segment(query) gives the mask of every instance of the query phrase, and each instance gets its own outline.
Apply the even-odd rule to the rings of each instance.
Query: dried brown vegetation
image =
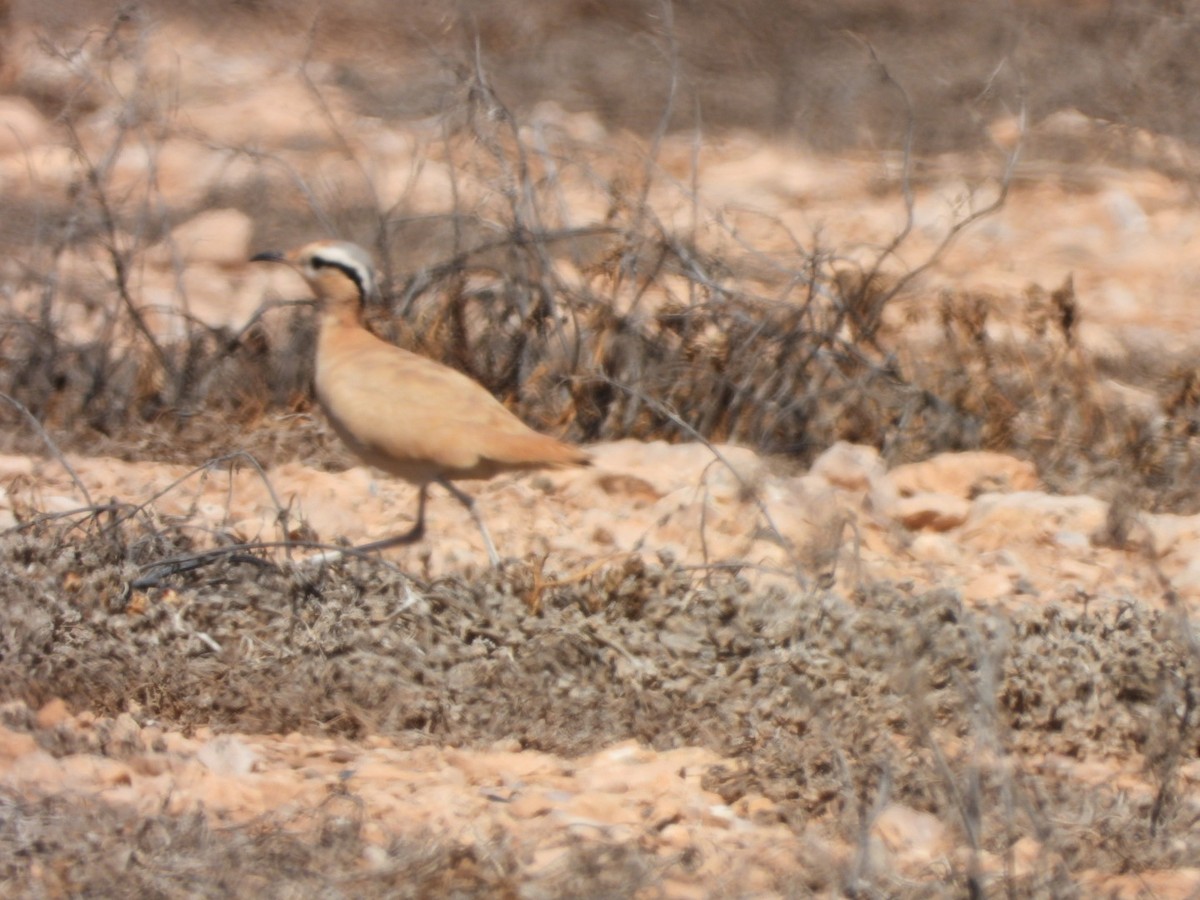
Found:
[[[1200,723],[1183,701],[1194,693],[1200,664],[1176,616],[1130,608],[1097,615],[1055,605],[1004,616],[973,612],[947,591],[920,593],[878,584],[851,598],[825,591],[799,596],[752,592],[734,573],[698,573],[632,559],[560,574],[531,615],[528,599],[542,572],[523,564],[467,582],[453,576],[422,585],[375,562],[354,560],[316,571],[241,554],[141,589],[131,586],[166,554],[189,549],[180,536],[139,526],[105,527],[103,516],[75,526],[35,526],[1,543],[7,621],[0,650],[4,698],[36,707],[52,696],[111,718],[135,704],[141,716],[165,725],[276,733],[313,729],[344,735],[384,734],[416,742],[485,747],[502,738],[566,755],[585,754],[630,736],[658,749],[697,743],[732,757],[739,768],[711,770],[707,785],[731,803],[748,794],[764,794],[796,830],[817,819],[854,846],[872,810],[896,801],[956,823],[970,847],[1002,856],[1017,835],[1035,835],[1060,862],[1008,883],[1017,891],[1065,891],[1078,868],[1167,867],[1200,853],[1188,808],[1172,799],[1179,759],[1197,753]],[[1143,754],[1161,795],[1134,799],[1087,788],[1049,767],[1018,760],[1102,758]],[[135,826],[170,835],[170,857],[193,849],[214,864],[254,867],[262,850],[252,830],[207,831],[196,823],[163,820]],[[824,888],[899,889],[863,858],[851,869],[811,873]],[[287,854],[317,854],[336,870],[348,864],[361,840],[351,827],[345,857],[300,835],[286,840]],[[103,721],[83,748],[65,731],[44,747],[53,753],[110,752]],[[113,812],[93,811],[97,841],[116,841],[126,827]],[[112,874],[107,864],[81,865],[83,882],[99,889]],[[73,858],[69,834],[48,842],[49,860]],[[34,802],[18,811],[32,823],[44,823],[53,811]],[[0,846],[13,866],[22,837],[0,832]],[[967,866],[948,882],[965,891],[973,878]],[[152,860],[164,846],[133,849]],[[416,849],[395,848],[399,866]]]
[[[660,219],[645,197],[660,170],[646,159],[636,182],[607,181],[611,205],[605,225],[574,228],[558,214],[567,173],[592,181],[622,163],[595,147],[572,159],[572,146],[534,147],[478,73],[468,76],[464,119],[448,148],[453,163],[481,172],[507,202],[500,215],[451,210],[442,224],[407,218],[402,210],[361,207],[357,192],[348,191],[345,206],[322,213],[356,225],[383,257],[383,305],[370,313],[377,332],[468,372],[537,426],[586,442],[625,437],[733,441],[804,463],[837,439],[876,445],[891,462],[917,459],[939,451],[980,448],[1012,452],[1035,461],[1048,482],[1065,490],[1133,488],[1141,504],[1178,511],[1197,508],[1191,485],[1198,466],[1190,369],[1172,358],[1141,359],[1119,372],[1102,373],[1075,345],[1079,318],[1069,283],[1050,293],[1032,287],[1016,316],[1029,327],[1020,343],[995,340],[990,326],[1008,300],[970,294],[939,298],[940,343],[913,350],[885,314],[890,307],[930,308],[915,279],[925,264],[896,279],[879,269],[905,244],[905,231],[863,263],[791,236],[792,254],[729,249],[737,234],[730,227],[719,249]],[[202,462],[225,422],[259,425],[267,414],[307,409],[314,333],[304,314],[267,308],[236,334],[184,318],[181,336],[171,340],[153,331],[130,283],[159,231],[180,215],[157,212],[153,183],[117,198],[105,164],[87,160],[79,146],[79,188],[21,281],[41,292],[35,315],[12,310],[1,335],[0,391],[25,406],[61,446]],[[1166,424],[1110,404],[1098,385],[1105,374],[1147,388],[1170,413]],[[301,422],[247,441],[265,464],[308,452],[315,437]],[[94,252],[99,275],[92,282],[73,284],[58,271],[66,252]],[[997,156],[992,202],[953,223],[946,240],[1002,203],[1012,170]],[[77,306],[104,311],[92,338],[69,337],[58,326]],[[8,409],[7,449],[35,450],[42,442]],[[118,123],[110,136],[112,148],[153,137],[153,128]],[[911,171],[905,169],[895,187],[907,192]]]
[[[469,372],[535,426],[585,442],[627,437],[739,442],[802,466],[837,439],[875,445],[891,463],[956,449],[998,449],[1033,461],[1050,487],[1116,498],[1102,540],[1123,546],[1136,509],[1198,511],[1200,388],[1191,362],[1156,353],[1097,360],[1080,346],[1081,313],[1071,281],[1016,297],[922,292],[923,260],[896,271],[912,222],[911,191],[932,149],[966,152],[987,201],[951,224],[945,240],[977,222],[1012,184],[1014,155],[989,144],[981,121],[1002,107],[1041,115],[1067,106],[1191,139],[1200,129],[1178,97],[1192,95],[1188,21],[1123,7],[1101,15],[1086,5],[1022,5],[1010,16],[976,3],[745,3],[694,11],[655,3],[656,28],[642,4],[471,4],[449,30],[423,6],[365,33],[354,14],[325,9],[317,18],[341,86],[370,114],[394,121],[437,112],[445,137],[425,149],[490,186],[502,202],[482,210],[465,201],[435,218],[381,202],[360,153],[345,136],[318,136],[359,167],[356,181],[329,191],[291,171],[297,190],[279,197],[264,173],[287,164],[258,147],[230,147],[230,159],[260,166],[260,180],[168,205],[152,177],[130,187],[113,162],[128,145],[161,146],[170,114],[151,85],[122,94],[103,67],[138,68],[144,11],[133,7],[94,34],[96,69],[76,93],[23,91],[73,134],[70,189],[10,206],[0,237],[9,252],[0,307],[0,451],[75,451],[198,463],[238,449],[268,465],[297,457],[333,466],[339,459],[309,411],[313,326],[304,312],[274,301],[236,332],[184,316],[170,337],[153,326],[135,288],[148,253],[193,213],[224,205],[251,213],[262,246],[338,231],[377,251],[383,288],[368,317],[378,334]],[[797,833],[819,819],[856,851],[846,864],[811,863],[805,890],[900,896],[925,892],[873,868],[865,836],[874,813],[891,798],[955,824],[957,843],[1004,858],[1018,836],[1032,835],[1046,848],[1035,871],[1002,881],[1009,894],[1070,895],[1077,873],[1195,866],[1200,857],[1194,814],[1176,790],[1181,762],[1200,753],[1194,698],[1199,664],[1187,617],[1136,607],[1100,614],[1053,606],[995,615],[967,609],[951,592],[867,584],[856,597],[808,587],[789,595],[753,593],[735,574],[620,560],[547,579],[535,564],[419,585],[377,560],[302,570],[249,549],[163,566],[196,551],[189,532],[140,515],[137,498],[102,499],[68,526],[33,512],[0,540],[0,700],[35,706],[54,696],[109,717],[130,708],[175,727],[318,731],[481,746],[502,737],[561,754],[579,754],[631,736],[657,748],[700,743],[739,761],[738,769],[710,772],[706,783],[729,802],[755,792],[773,799]],[[28,890],[35,855],[77,892],[213,895],[259,886],[336,896],[520,893],[519,863],[503,845],[393,847],[387,874],[355,875],[361,836],[240,829],[9,796],[0,801],[0,885]],[[672,128],[706,134],[737,126],[800,137],[828,151],[860,143],[899,151],[904,164],[880,188],[909,213],[894,242],[862,254],[759,220],[775,237],[770,250],[750,244],[733,220],[709,221],[679,161],[663,161],[659,141]],[[629,845],[591,843],[572,857],[587,880],[537,884],[546,893],[630,893],[654,880],[652,862]],[[1017,767],[1019,756],[1144,756],[1154,797],[1091,791],[1050,767]],[[638,155],[529,125],[536,101],[550,97],[647,136]],[[579,227],[562,211],[567,182],[597,185],[609,204],[602,224]],[[302,8],[270,2],[239,7],[229,23],[313,24]],[[398,46],[436,49],[445,63],[420,79],[381,60]],[[979,894],[983,886],[969,859],[946,875],[945,895]],[[649,195],[668,183],[691,215],[663,216]],[[1113,401],[1111,379],[1145,392],[1155,409]],[[1044,165],[1072,156],[1070,146],[1022,146]],[[541,35],[548,49],[539,71],[523,48]],[[913,346],[905,328],[933,324],[934,341]],[[1118,70],[1144,92],[1113,89]],[[99,124],[89,116],[108,105],[119,112]],[[211,14],[178,2],[183,16]]]
[[[1030,334],[1016,347],[988,335],[998,299],[948,295],[938,300],[943,340],[912,354],[884,313],[899,304],[930,308],[913,275],[886,280],[879,269],[905,245],[907,228],[872,259],[851,262],[815,238],[779,234],[795,248],[789,255],[742,246],[731,224],[719,250],[690,228],[662,221],[646,199],[653,183],[669,178],[652,157],[632,161],[546,130],[526,131],[494,87],[512,77],[512,59],[499,51],[488,58],[489,69],[459,69],[441,107],[449,130],[443,151],[454,165],[478,173],[505,199],[507,210],[451,209],[440,222],[371,204],[375,189],[367,175],[333,199],[308,191],[309,210],[242,195],[266,239],[277,240],[297,217],[335,224],[381,254],[385,295],[373,318],[383,334],[468,371],[530,421],[584,442],[625,437],[736,441],[804,463],[839,438],[879,446],[890,461],[917,459],[939,451],[983,447],[1030,457],[1050,483],[1068,492],[1092,484],[1109,497],[1125,485],[1144,507],[1194,511],[1196,405],[1185,360],[1135,359],[1121,372],[1100,372],[1074,347],[1079,318],[1068,289],[1024,298]],[[0,342],[0,390],[26,407],[61,445],[202,461],[223,421],[258,424],[267,413],[307,408],[313,331],[305,319],[274,311],[236,335],[185,319],[174,340],[153,331],[131,285],[144,254],[193,209],[165,207],[152,179],[131,189],[114,182],[113,160],[131,142],[153,146],[166,132],[164,98],[146,86],[102,100],[121,103],[127,114],[112,121],[100,159],[75,143],[77,183],[62,203],[26,213],[41,220],[17,286],[40,293],[34,313],[11,309]],[[935,106],[906,67],[882,63],[874,48],[858,52],[858,68],[877,79],[877,100],[903,115],[894,141],[908,154],[931,127],[918,114]],[[611,201],[603,227],[576,228],[559,213],[569,177],[602,184]],[[1097,382],[1112,376],[1151,392],[1169,412],[1166,424],[1108,404]],[[138,15],[124,15],[101,38],[100,64],[139,66]],[[308,452],[310,430],[294,426],[249,444],[266,462]],[[76,305],[109,310],[90,338],[67,337],[59,327]],[[76,284],[59,269],[67,252],[87,252],[97,261],[93,281]],[[40,442],[6,409],[7,449],[33,450]],[[998,204],[1009,184],[1011,157],[993,153],[989,177]],[[991,104],[1036,104],[1003,79],[989,86]],[[687,72],[696,23],[681,15],[677,65]],[[746,8],[744,39],[766,40],[767,12]],[[906,197],[920,163],[911,155],[891,189]],[[863,26],[884,9],[862,3],[839,14]],[[500,19],[490,14],[473,22],[484,41],[506,46],[494,32]],[[886,40],[902,42],[915,20],[887,18]],[[659,126],[669,126],[686,96],[663,98]],[[57,110],[71,128],[92,109],[68,105]],[[987,212],[987,206],[956,221],[946,239]],[[964,41],[988,32],[953,20]],[[609,14],[609,27],[627,23],[633,8]],[[712,84],[699,76],[680,81],[699,91]],[[788,26],[793,44],[807,31]],[[1148,28],[1133,17],[1122,29]],[[1020,55],[1002,58],[1018,72]]]

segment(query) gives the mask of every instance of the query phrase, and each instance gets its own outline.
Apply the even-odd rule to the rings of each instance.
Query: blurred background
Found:
[[[811,2],[804,0],[477,2],[49,2],[0,5],[0,177],[6,213],[0,220],[0,299],[6,312],[0,385],[66,445],[197,461],[221,451],[231,415],[264,458],[332,459],[338,452],[290,414],[308,412],[312,321],[269,306],[304,296],[294,281],[244,266],[249,254],[331,235],[357,240],[377,256],[382,290],[366,313],[377,333],[469,372],[534,424],[584,442],[629,437],[733,441],[804,464],[837,439],[872,444],[894,463],[949,450],[988,448],[1028,457],[1055,488],[1115,494],[1133,483],[1146,504],[1193,510],[1200,395],[1194,372],[1200,222],[1195,213],[1199,5],[1185,2]],[[32,451],[42,439],[14,426],[7,446]]]

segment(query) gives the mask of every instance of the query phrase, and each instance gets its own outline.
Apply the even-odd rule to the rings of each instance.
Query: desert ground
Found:
[[[481,4],[172,3],[3,3],[0,14],[0,892],[6,896],[1200,897],[1200,525],[1200,202],[1194,4],[801,2]],[[594,465],[465,482],[504,559],[495,569],[466,510],[435,486],[423,541],[377,554],[354,550],[411,525],[417,488],[364,466],[339,443],[312,396],[315,315],[300,277],[249,257],[328,236],[356,241],[376,256],[379,288],[363,315],[377,335],[470,374],[533,427],[589,449]]]

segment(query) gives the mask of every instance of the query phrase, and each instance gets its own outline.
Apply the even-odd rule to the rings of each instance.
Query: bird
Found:
[[[355,548],[364,553],[417,542],[425,535],[425,506],[431,484],[439,484],[466,508],[482,535],[492,566],[500,568],[500,557],[472,497],[453,482],[488,479],[502,472],[591,465],[588,451],[530,428],[481,385],[460,371],[394,345],[371,333],[363,323],[363,305],[376,288],[375,268],[371,255],[358,244],[339,240],[319,240],[291,250],[260,252],[249,261],[283,263],[299,274],[314,293],[319,312],[314,378],[316,398],[335,433],[358,458],[375,468],[419,487],[416,520],[410,531]]]

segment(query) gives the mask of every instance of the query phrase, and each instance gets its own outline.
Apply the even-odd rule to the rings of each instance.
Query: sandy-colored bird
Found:
[[[355,243],[319,240],[286,253],[266,252],[251,259],[288,264],[306,280],[318,300],[320,321],[315,366],[315,393],[335,432],[364,462],[419,486],[417,518],[411,531],[357,548],[370,551],[415,542],[423,536],[428,485],[438,482],[467,508],[480,530],[493,565],[499,565],[498,553],[471,497],[452,483],[457,479],[487,479],[500,472],[590,464],[586,451],[530,429],[481,385],[456,370],[390,344],[370,333],[363,324],[361,307],[374,288],[374,270],[370,255]]]

